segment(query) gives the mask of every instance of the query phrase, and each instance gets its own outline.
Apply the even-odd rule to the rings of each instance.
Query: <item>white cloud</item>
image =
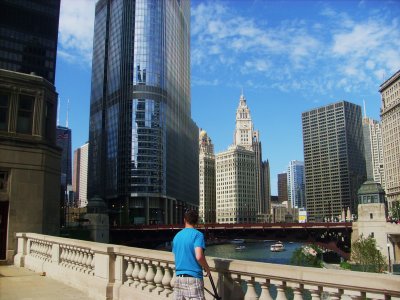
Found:
[[[60,47],[58,52],[61,57],[68,60],[70,62],[82,62],[91,63],[93,40],[94,16],[95,0],[62,0],[61,5],[59,27],[59,43]]]

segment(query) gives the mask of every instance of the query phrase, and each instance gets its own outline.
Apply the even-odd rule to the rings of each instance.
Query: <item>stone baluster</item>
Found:
[[[91,274],[91,264],[93,259],[92,257],[92,253],[91,255],[90,250],[87,250],[87,254],[86,267],[86,272],[89,274]]]
[[[249,280],[245,280],[247,286],[247,290],[245,295],[244,300],[258,300],[259,298],[256,292],[255,288],[255,284],[254,277],[250,277],[252,278]]]
[[[156,286],[155,292],[159,295],[164,289],[162,282],[164,276],[161,264],[162,263],[158,262],[157,263],[156,269],[157,269],[154,279],[154,283]]]
[[[343,289],[331,288],[323,288],[324,292],[328,294],[330,296],[328,296],[330,300],[340,300],[343,293]]]
[[[286,282],[280,281],[275,281],[273,282],[277,289],[277,295],[276,300],[287,300],[286,294],[285,292],[286,286]]]
[[[235,278],[233,280],[233,285],[231,293],[232,297],[232,299],[244,299],[244,293],[242,287],[242,282],[241,275],[237,274]]]
[[[73,269],[77,269],[79,258],[79,252],[77,248],[75,247],[73,250],[74,254],[73,259]]]
[[[307,286],[306,289],[308,289],[310,291],[311,295],[311,300],[321,300],[321,297],[322,287],[314,286]]]
[[[167,264],[164,268],[164,275],[162,279],[162,284],[164,288],[164,293],[166,296],[170,295],[173,291],[172,290],[172,273],[171,269]]]
[[[127,268],[125,272],[125,274],[127,278],[126,284],[129,286],[134,282],[132,275],[134,268],[133,269],[133,264],[129,257],[124,258],[127,260]],[[124,283],[125,285],[125,282]]]
[[[143,258],[141,262],[141,268],[138,277],[140,281],[140,289],[142,289],[143,290],[147,285],[146,281],[147,267]]]
[[[86,263],[88,258],[87,251],[88,250],[83,250],[82,252],[83,258],[81,264],[81,271],[85,273],[86,273],[87,268]]]
[[[51,252],[53,248],[51,244],[48,244],[47,247],[47,260],[50,261],[51,261]]]
[[[70,250],[71,256],[70,254],[69,261],[69,267],[72,268],[74,267],[75,261],[75,257],[76,253],[73,247],[71,247]]]
[[[134,268],[132,273],[132,277],[134,281],[133,286],[136,288],[140,283],[139,275],[140,271],[140,264],[137,258],[136,258],[134,262]]]
[[[149,260],[148,267],[145,279],[147,284],[146,289],[147,291],[152,292],[156,287],[156,286],[154,282],[155,275],[153,263],[154,262],[150,261]]]
[[[82,249],[78,249],[79,252],[77,253],[79,253],[77,263],[77,270],[82,271],[83,269],[83,263],[84,255]]]
[[[366,296],[366,292],[360,291],[358,292],[357,292],[354,294],[350,295],[351,299],[356,300],[363,300],[367,299]]]
[[[91,264],[91,269],[90,273],[94,276],[95,272],[95,253],[91,252],[92,259]]]
[[[72,263],[71,261],[73,253],[71,248],[69,247],[68,246],[68,251],[67,262],[67,266],[68,268],[72,267]]]
[[[172,288],[173,289],[175,285],[176,277],[176,273],[175,269],[172,269],[172,274],[173,274],[172,278],[170,282],[170,284]]]
[[[260,284],[261,286],[261,292],[259,300],[272,300],[272,298],[269,290],[270,286],[270,281],[268,278],[266,281]]]
[[[303,285],[299,284],[301,285],[298,287],[293,287],[293,290],[294,296],[293,300],[303,300]]]

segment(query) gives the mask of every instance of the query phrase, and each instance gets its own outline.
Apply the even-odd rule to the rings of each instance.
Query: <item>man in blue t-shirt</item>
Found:
[[[184,215],[185,228],[176,234],[173,240],[173,252],[175,257],[176,279],[174,286],[174,299],[177,300],[189,299],[194,300],[201,300],[205,299],[204,294],[203,274],[202,269],[204,269],[209,277],[210,273],[210,269],[204,255],[205,246],[204,237],[202,233],[194,228],[198,221],[198,216],[197,212],[193,210],[189,210]]]

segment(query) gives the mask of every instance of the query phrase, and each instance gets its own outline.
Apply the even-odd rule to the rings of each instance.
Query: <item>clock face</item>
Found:
[[[243,127],[246,128],[247,128],[247,124],[243,124]]]

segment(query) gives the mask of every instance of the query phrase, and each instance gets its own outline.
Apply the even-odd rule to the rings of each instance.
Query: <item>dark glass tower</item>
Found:
[[[55,79],[56,59],[58,32],[60,5],[60,0],[0,0],[0,68],[25,73],[29,73],[33,72],[37,75],[43,77],[53,84]]]
[[[92,82],[89,139],[90,146],[89,165],[88,199],[98,194],[108,203],[111,224],[166,223],[181,222],[182,213],[185,208],[198,206],[198,129],[191,117],[190,80],[190,1],[168,0],[99,0],[96,5],[92,70]]]

